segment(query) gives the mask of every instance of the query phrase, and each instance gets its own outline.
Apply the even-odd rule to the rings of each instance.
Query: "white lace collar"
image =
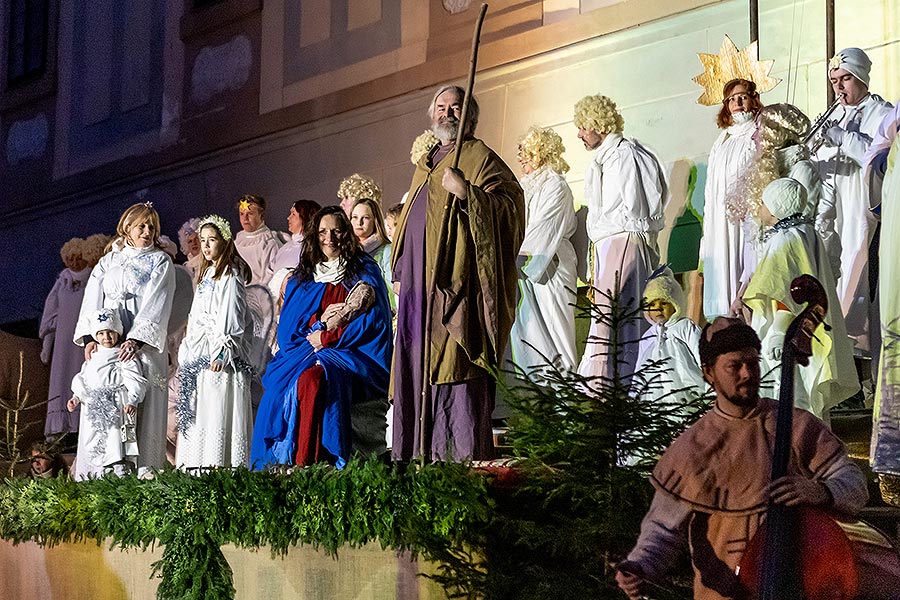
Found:
[[[339,258],[329,261],[320,262],[316,266],[314,276],[314,281],[318,283],[337,283],[343,280],[345,269],[345,262]]]

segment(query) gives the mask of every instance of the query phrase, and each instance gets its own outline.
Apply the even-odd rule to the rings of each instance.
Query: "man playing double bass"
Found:
[[[685,542],[689,542],[694,574],[694,598],[702,600],[733,599],[740,591],[735,569],[765,514],[768,500],[788,506],[817,506],[834,513],[851,516],[864,506],[868,498],[866,482],[861,470],[851,462],[841,441],[817,418],[807,411],[794,408],[788,475],[769,484],[777,407],[776,401],[759,397],[761,342],[753,329],[737,320],[720,317],[704,329],[699,348],[704,375],[716,392],[715,407],[684,432],[665,452],[650,477],[656,492],[650,509],[643,521],[637,545],[618,567],[617,584],[633,600],[652,592],[654,579],[659,582]],[[873,571],[868,558],[856,557],[860,583],[886,581]]]

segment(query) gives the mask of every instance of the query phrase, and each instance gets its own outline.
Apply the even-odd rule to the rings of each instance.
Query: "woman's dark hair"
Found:
[[[321,205],[314,201],[302,199],[301,200],[295,201],[292,206],[297,214],[303,226],[304,232],[307,225],[316,213],[321,209]]]
[[[732,90],[739,85],[743,85],[747,90],[747,94],[750,98],[749,108],[748,111],[754,115],[763,107],[762,103],[756,88],[756,84],[749,80],[741,78],[737,78],[727,82],[723,88],[723,104],[717,116],[717,124],[720,129],[725,129],[733,124],[733,118],[728,107],[727,99],[731,94]]]
[[[217,226],[211,222],[205,222],[198,230],[198,234],[206,227],[214,230],[225,246],[222,252],[214,262],[209,260],[201,253],[200,264],[197,273],[197,284],[201,282],[207,270],[211,266],[215,267],[213,279],[218,281],[227,270],[243,279],[244,283],[249,285],[252,278],[251,268],[238,253],[232,239],[226,240]]]
[[[305,224],[303,244],[298,265],[294,272],[294,276],[301,282],[312,279],[317,265],[328,260],[320,248],[319,239],[319,230],[322,219],[327,216],[333,216],[338,222],[340,233],[337,240],[340,258],[344,260],[345,278],[353,282],[363,270],[363,262],[366,255],[362,249],[353,231],[351,224],[344,211],[340,206],[328,206],[320,210]]]

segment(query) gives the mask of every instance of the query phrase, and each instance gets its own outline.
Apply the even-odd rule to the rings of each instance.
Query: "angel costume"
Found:
[[[354,280],[344,276],[344,267],[339,259],[318,264],[314,278],[300,282],[293,276],[287,282],[277,334],[279,350],[268,366],[262,381],[265,389],[257,414],[251,449],[251,465],[255,470],[281,464],[308,464],[324,460],[342,469],[353,452],[378,454],[384,451],[388,384],[392,347],[391,313],[381,270],[370,257],[364,255],[362,270]],[[371,304],[337,327],[322,327],[324,311],[330,304],[348,301],[352,289],[360,282],[366,284],[372,292]],[[308,334],[321,330],[322,348],[316,351],[307,339]]]
[[[615,293],[616,280],[619,276],[619,303],[638,308],[645,282],[658,263],[659,257],[656,238],[664,223],[663,211],[668,192],[664,174],[657,157],[637,142],[624,138],[621,133],[609,133],[595,152],[585,174],[585,197],[588,205],[587,232],[592,242],[593,286],[600,294]],[[596,319],[592,319],[589,337],[577,372],[584,376],[612,376],[613,367],[608,344],[613,335],[610,326]],[[634,320],[621,326],[618,334],[621,356],[618,368],[620,375],[628,376],[633,372],[637,358],[636,343],[648,326],[641,320]],[[595,304],[609,303],[601,294],[594,299]]]
[[[524,175],[520,181],[525,194],[526,221],[525,234],[519,253],[520,274],[517,313],[510,335],[511,361],[527,374],[537,371],[551,363],[564,371],[574,371],[577,365],[575,345],[574,312],[577,282],[576,268],[577,258],[570,238],[575,233],[576,223],[572,192],[564,178],[545,164],[531,173]]]
[[[396,310],[396,297],[393,291],[391,263],[392,245],[388,242],[381,245],[377,234],[373,234],[364,241],[359,242],[363,249],[378,265],[382,272],[384,282],[387,289],[389,299],[392,311]]]
[[[726,215],[726,198],[734,189],[751,162],[756,149],[752,136],[757,128],[752,113],[740,112],[733,115],[734,123],[721,132],[710,151],[704,197],[703,236],[701,240],[700,257],[703,275],[703,310],[708,319],[729,314],[731,304],[737,295],[746,260],[754,251],[745,235],[743,226],[728,219]]]
[[[819,204],[817,224],[822,231],[827,232],[826,247],[835,262],[839,259],[841,272],[837,284],[839,302],[850,334],[856,337],[869,331],[867,326],[870,298],[868,268],[868,253],[877,220],[870,210],[870,204],[865,179],[865,156],[877,128],[886,114],[890,111],[891,105],[877,95],[869,94],[856,106],[839,106],[831,116],[845,132],[839,145],[832,147],[823,145],[814,156],[823,182],[823,193]]]
[[[84,345],[84,338],[94,335],[90,325],[90,316],[101,308],[115,309],[124,327],[126,338],[144,344],[136,354],[144,376],[148,381],[148,388],[139,410],[137,437],[141,450],[138,462],[139,471],[145,471],[149,468],[160,468],[165,464],[167,405],[167,359],[166,346],[167,330],[175,286],[175,278],[171,259],[165,252],[153,246],[146,248],[134,248],[119,237],[94,268],[88,282],[75,331],[75,343]]]
[[[681,399],[690,399],[689,394],[702,395],[707,387],[700,364],[699,349],[700,328],[684,314],[687,307],[682,289],[666,267],[664,272],[648,282],[644,292],[644,298],[647,303],[662,300],[672,305],[676,311],[663,323],[651,322],[651,327],[640,340],[637,364],[638,371],[655,362],[659,365],[653,372],[644,374],[643,378],[650,384],[641,395],[641,399],[648,402],[660,401],[677,402]],[[690,388],[690,390],[679,392],[676,397],[673,392]]]
[[[271,267],[275,255],[284,243],[279,233],[270,229],[264,222],[254,232],[239,231],[235,237],[234,243],[240,255],[250,267],[252,272],[252,280],[246,284],[259,284],[265,286],[269,281],[274,273]]]
[[[828,298],[827,330],[823,323],[818,327],[812,340],[813,353],[808,366],[798,366],[794,396],[795,406],[802,408],[827,421],[829,409],[856,393],[860,387],[852,355],[852,349],[836,296],[834,281],[824,246],[809,219],[803,216],[805,201],[805,189],[793,179],[783,178],[770,183],[763,193],[763,203],[779,221],[765,233],[756,270],[743,297],[745,304],[753,311],[751,324],[762,340],[762,373],[771,372],[775,382],[779,381],[781,350],[788,325],[805,307],[794,302],[789,293],[792,280],[802,274],[811,274],[823,285]]]
[[[187,331],[178,352],[180,393],[176,408],[179,432],[175,463],[178,468],[249,466],[249,445],[252,432],[252,417],[250,395],[250,370],[246,357],[244,337],[248,317],[243,280],[231,268],[214,280],[215,266],[210,266],[198,286],[188,319]],[[222,370],[214,373],[209,366],[217,360],[222,362]]]
[[[50,364],[50,378],[48,395],[47,412],[44,435],[50,436],[78,431],[79,415],[78,410],[70,414],[66,408],[72,378],[77,374],[84,361],[84,351],[72,342],[75,328],[86,285],[92,269],[88,267],[78,272],[74,272],[67,268],[61,271],[45,301],[39,330],[39,334],[43,341],[42,361],[46,364]]]

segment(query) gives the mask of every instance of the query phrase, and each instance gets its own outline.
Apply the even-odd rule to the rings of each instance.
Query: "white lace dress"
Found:
[[[224,274],[217,280],[213,278],[214,268],[210,267],[198,286],[188,319],[187,331],[179,350],[179,374],[180,391],[176,407],[179,434],[176,450],[176,466],[182,468],[222,466],[226,467],[249,466],[249,446],[252,433],[252,417],[250,395],[250,374],[246,356],[244,333],[247,326],[247,312],[244,283],[240,277],[230,272]],[[210,363],[218,358],[225,367],[216,373],[210,370]]]

